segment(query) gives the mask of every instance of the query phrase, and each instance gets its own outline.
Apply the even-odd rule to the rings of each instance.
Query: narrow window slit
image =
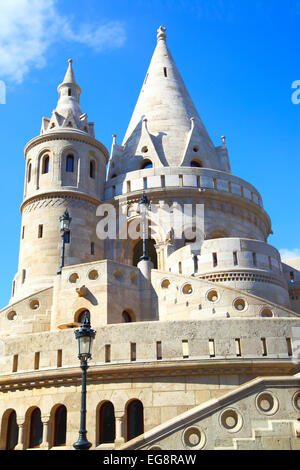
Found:
[[[241,346],[240,339],[238,338],[235,339],[236,355],[237,357],[241,357]]]
[[[214,339],[209,339],[209,356],[211,357],[215,357],[215,344]]]
[[[189,358],[189,347],[188,340],[182,340],[182,352],[183,358]]]
[[[267,356],[267,349],[266,338],[261,338],[262,348],[262,356]]]
[[[106,344],[105,347],[105,361],[106,363],[111,362],[111,346],[110,344]]]
[[[161,360],[162,358],[162,345],[161,341],[157,341],[156,344],[156,352],[157,360]]]
[[[130,353],[131,357],[131,361],[136,361],[136,343],[131,343],[130,346],[131,351]]]

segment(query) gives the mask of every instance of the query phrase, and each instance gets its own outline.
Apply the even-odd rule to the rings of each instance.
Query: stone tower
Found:
[[[70,233],[65,246],[65,266],[100,259],[102,255],[102,248],[95,232],[95,215],[97,206],[103,197],[106,172],[105,168],[108,157],[107,149],[94,137],[94,124],[88,122],[87,115],[82,113],[79,101],[81,90],[76,81],[72,66],[71,58],[64,80],[58,87],[59,100],[51,118],[43,118],[40,135],[29,142],[25,148],[26,171],[25,176],[24,198],[21,206],[22,220],[19,265],[18,271],[13,282],[13,292],[12,301],[51,285],[60,265],[61,239],[59,221],[60,217],[67,209],[71,218]]]

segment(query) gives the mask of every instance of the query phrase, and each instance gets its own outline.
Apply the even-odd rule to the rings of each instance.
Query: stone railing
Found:
[[[132,192],[148,189],[178,188],[203,189],[226,192],[235,196],[238,196],[252,202],[262,208],[263,206],[261,196],[255,188],[244,180],[223,171],[200,168],[178,167],[166,167],[162,168],[154,168],[135,171],[115,177],[106,182],[105,187],[105,199],[109,200],[115,196],[130,194]]]

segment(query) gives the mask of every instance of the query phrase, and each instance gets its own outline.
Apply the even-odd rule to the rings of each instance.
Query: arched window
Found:
[[[74,156],[70,154],[69,154],[66,159],[66,172],[70,172],[70,173],[74,172]]]
[[[90,320],[90,312],[86,309],[82,309],[78,311],[75,315],[75,322],[78,323],[82,323],[82,322],[84,318],[84,313],[85,315],[86,311]]]
[[[191,167],[196,167],[200,168],[204,165],[201,164],[203,163],[197,160],[192,160],[190,164]]]
[[[103,403],[100,408],[99,425],[100,426],[99,431],[99,444],[108,443],[113,443],[115,439],[115,418],[114,407],[112,403],[107,401],[108,402]]]
[[[19,431],[16,419],[16,413],[13,409],[10,413],[8,420],[7,428],[6,443],[6,450],[12,450],[14,449],[18,442],[18,433]]]
[[[31,414],[30,421],[30,425],[29,444],[29,448],[35,448],[39,447],[42,442],[43,426],[41,419],[41,413],[39,408],[35,408]]]
[[[145,169],[152,168],[153,166],[153,165],[151,161],[152,160],[145,160],[141,163],[140,168],[141,169]]]
[[[31,161],[28,165],[27,176],[27,182],[29,183],[31,180],[31,176],[32,166]]]
[[[125,323],[129,323],[132,322],[132,317],[130,313],[128,311],[124,310],[122,313],[122,318]]]
[[[67,410],[65,406],[64,405],[60,405],[56,410],[54,418],[54,440],[53,445],[56,446],[62,446],[66,445],[66,434],[67,414]]]
[[[152,239],[148,239],[147,242],[147,247],[148,255],[154,266],[154,269],[157,269],[157,253],[155,247],[155,241]],[[133,251],[133,260],[132,262],[133,266],[137,266],[137,265],[140,260],[140,259],[143,254],[143,240],[139,240],[135,245]]]
[[[92,160],[90,162],[90,177],[94,179],[95,179],[95,162],[96,161]]]
[[[128,405],[127,410],[127,435],[128,441],[138,436],[144,432],[144,428],[143,405],[140,400],[134,400]]]
[[[42,168],[42,174],[45,174],[49,172],[49,157],[50,156],[46,155],[43,157]]]

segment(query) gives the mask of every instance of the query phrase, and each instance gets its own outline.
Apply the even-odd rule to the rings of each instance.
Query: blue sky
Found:
[[[81,101],[82,109],[96,125],[96,137],[110,150],[113,134],[118,134],[118,142],[122,141],[156,44],[156,30],[161,25],[166,26],[168,45],[202,119],[215,145],[221,144],[220,136],[226,135],[232,172],[253,184],[261,193],[265,209],[271,217],[274,234],[269,237],[269,243],[277,248],[300,256],[299,177],[300,105],[292,103],[292,83],[300,78],[299,55],[299,36],[300,2],[295,0],[91,0],[84,2],[77,0],[0,0],[0,79],[6,84],[6,104],[0,104],[1,140],[1,170],[0,202],[2,215],[0,281],[0,307],[6,305],[10,297],[12,279],[17,270],[21,220],[19,208],[22,201],[24,178],[24,145],[32,138],[39,134],[42,116],[50,116],[57,103],[57,87],[64,77],[68,58],[73,58],[76,77],[82,89]]]

